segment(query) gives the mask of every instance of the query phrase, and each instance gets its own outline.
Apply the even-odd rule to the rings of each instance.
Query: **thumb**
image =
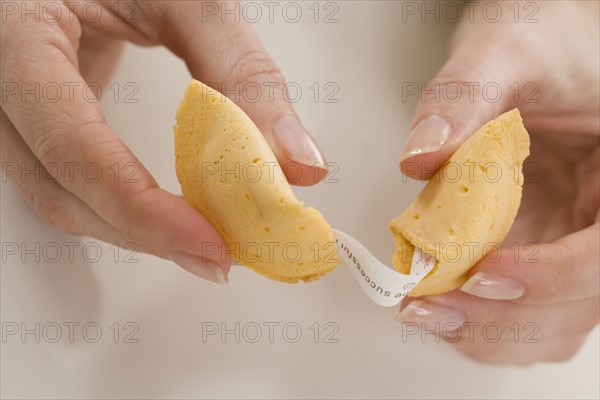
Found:
[[[438,73],[421,92],[420,99],[412,121],[411,130],[400,157],[400,168],[405,175],[417,179],[429,179],[454,152],[479,128],[490,120],[515,107],[517,103],[511,86],[523,81],[523,70],[515,59],[505,55],[507,46],[493,43],[488,37],[483,37],[475,42],[471,40],[462,42]]]
[[[249,116],[261,131],[273,150],[289,182],[298,185],[312,185],[323,179],[327,172],[325,159],[309,133],[302,125],[291,104],[285,80],[280,70],[270,57],[251,25],[241,18],[230,15],[235,8],[232,4],[227,6],[228,15],[219,11],[226,3],[206,2],[164,2],[156,17],[161,19],[157,26],[162,26],[163,32],[160,36],[164,44],[185,60],[193,76],[222,93],[238,104]]]

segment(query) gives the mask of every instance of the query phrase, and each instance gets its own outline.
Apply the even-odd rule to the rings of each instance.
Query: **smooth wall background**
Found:
[[[474,363],[432,337],[403,339],[401,326],[392,320],[398,308],[381,308],[369,302],[343,267],[315,283],[292,286],[267,280],[246,269],[234,266],[227,288],[199,280],[169,262],[61,233],[38,217],[9,184],[1,184],[2,241],[20,243],[80,243],[72,263],[65,256],[57,263],[9,257],[1,268],[1,321],[27,325],[57,323],[63,327],[63,337],[55,343],[29,335],[24,343],[15,335],[2,342],[1,393],[4,398],[287,398],[317,397],[360,398],[599,398],[598,330],[593,333],[580,353],[568,363],[539,365],[528,368],[490,366]],[[289,81],[297,83],[303,93],[295,108],[329,160],[338,166],[335,179],[311,188],[294,189],[302,201],[319,209],[333,226],[358,238],[382,260],[389,260],[394,246],[386,222],[403,210],[416,195],[422,184],[404,180],[396,165],[417,98],[402,99],[402,82],[426,83],[444,62],[446,43],[454,26],[446,22],[425,24],[415,17],[402,24],[401,2],[341,1],[336,16],[338,23],[314,23],[310,2],[300,3],[305,16],[297,23],[288,23],[276,12],[274,24],[265,17],[254,25]],[[172,129],[175,111],[190,77],[183,63],[164,49],[128,46],[113,81],[122,91],[116,101],[111,91],[102,101],[109,121],[165,189],[180,193],[174,170]],[[203,325],[233,328],[240,323],[239,344],[233,334],[202,337]],[[98,259],[88,263],[80,250],[88,242],[102,250]],[[124,102],[126,83],[138,85],[137,103]],[[327,82],[339,88],[333,104],[323,101]],[[281,330],[289,323],[287,339],[295,339],[295,326],[302,329],[297,343],[288,343]],[[79,323],[70,344],[65,323]],[[318,102],[310,88],[316,83],[322,92]],[[273,342],[269,343],[269,323],[275,323]],[[99,339],[92,343],[97,325],[103,330]],[[262,336],[253,344],[257,325],[262,328]],[[85,338],[80,329],[92,322]],[[55,336],[50,325],[45,336]]]

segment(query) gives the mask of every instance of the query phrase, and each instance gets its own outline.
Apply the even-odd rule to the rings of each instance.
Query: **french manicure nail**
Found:
[[[313,139],[296,118],[292,116],[285,116],[273,125],[273,136],[274,144],[282,156],[291,161],[313,167],[326,168],[325,159]]]
[[[396,321],[403,323],[414,323],[424,325],[427,330],[434,330],[440,334],[458,329],[464,324],[465,320],[463,313],[457,310],[438,304],[429,301],[419,300],[414,300],[405,307],[395,318]]]
[[[522,284],[516,280],[495,275],[484,272],[477,272],[463,284],[460,290],[471,295],[483,298],[497,300],[512,300],[517,299],[523,296],[525,290]]]
[[[423,154],[439,151],[447,140],[451,130],[450,124],[443,118],[434,115],[428,117],[420,122],[411,132],[406,142],[400,158],[401,161],[413,156]]]
[[[176,251],[171,254],[170,259],[178,265],[189,272],[202,278],[219,284],[227,284],[228,280],[223,271],[218,264],[214,263],[209,260],[204,260],[200,257],[196,256],[180,251]]]

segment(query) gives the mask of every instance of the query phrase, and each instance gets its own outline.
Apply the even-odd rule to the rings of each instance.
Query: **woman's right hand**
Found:
[[[284,78],[249,24],[226,19],[208,7],[221,4],[216,2],[110,1],[66,4],[57,1],[23,2],[2,1],[1,48],[2,109],[1,114],[1,159],[4,173],[42,216],[53,224],[75,234],[95,237],[121,246],[134,242],[141,250],[173,261],[194,274],[215,282],[226,283],[231,261],[227,252],[210,256],[202,253],[207,242],[224,248],[224,242],[212,226],[182,198],[162,190],[148,171],[108,125],[93,93],[82,88],[106,85],[116,64],[124,39],[143,45],[164,45],[184,59],[194,77],[205,82],[215,82],[231,89],[247,83],[285,86]],[[304,185],[316,183],[325,176],[326,170],[314,166],[326,164],[323,157],[290,105],[277,91],[274,97],[263,96],[257,101],[247,101],[242,94],[236,101],[254,121],[270,143],[281,163],[295,162],[304,173],[294,183]],[[34,175],[24,173],[36,169],[55,179],[36,179]],[[63,92],[57,97],[56,86]]]

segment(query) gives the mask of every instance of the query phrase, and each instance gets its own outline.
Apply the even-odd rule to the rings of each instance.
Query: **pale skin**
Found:
[[[569,359],[579,348],[590,330],[598,324],[599,302],[599,143],[598,10],[595,1],[586,4],[549,2],[540,4],[539,24],[515,24],[505,19],[496,25],[481,21],[459,23],[452,42],[448,61],[431,82],[497,82],[506,88],[516,82],[534,82],[539,86],[538,103],[526,103],[505,95],[500,102],[425,102],[418,105],[412,127],[433,114],[447,120],[451,131],[440,149],[412,157],[410,152],[426,141],[410,138],[403,153],[401,167],[406,172],[408,163],[428,165],[427,171],[446,160],[477,128],[507,110],[518,106],[532,138],[531,161],[539,165],[538,181],[526,183],[521,209],[505,245],[538,243],[537,263],[523,263],[523,256],[515,262],[514,251],[504,251],[498,262],[480,262],[468,275],[486,272],[488,280],[507,277],[511,282],[509,291],[496,284],[493,299],[476,285],[442,295],[420,299],[428,323],[453,320],[458,323],[495,322],[504,328],[535,321],[539,343],[514,343],[512,335],[492,344],[477,333],[470,341],[465,330],[462,339],[453,345],[470,357],[487,362],[521,364]],[[139,167],[137,183],[113,181],[110,174],[96,183],[56,176],[56,182],[35,182],[12,175],[8,177],[46,220],[70,232],[121,244],[135,241],[142,250],[166,259],[177,251],[201,257],[202,242],[223,243],[221,238],[205,219],[181,198],[159,188],[155,180],[106,123],[98,104],[77,98],[53,103],[13,100],[2,101],[0,154],[3,163],[49,164],[69,162],[100,164],[105,170],[116,163],[135,162]],[[78,8],[64,10],[58,23],[21,21],[20,15],[3,17],[1,28],[1,73],[3,82],[94,82],[107,85],[125,39],[142,45],[164,45],[185,60],[194,78],[213,82],[285,81],[282,75],[249,25],[208,19],[206,24],[195,24],[203,2],[137,2],[140,14],[134,23],[123,17],[117,24],[109,11],[101,21],[88,22]],[[304,133],[287,150],[273,146],[280,162],[299,162],[309,171],[298,184],[313,184],[325,175],[312,172],[309,161],[322,164],[324,158]],[[288,102],[278,99],[274,102],[240,103],[272,145],[274,122],[285,116],[297,117]],[[220,281],[213,270],[187,266],[183,267],[204,278]],[[226,278],[232,261],[226,257],[212,262]],[[403,310],[401,321],[421,321]],[[411,177],[426,178],[420,172],[412,170]],[[108,10],[114,0],[104,2]],[[73,11],[75,19],[64,17]]]
[[[458,350],[477,360],[498,363],[529,364],[534,362],[567,360],[577,352],[589,332],[599,323],[599,265],[600,116],[598,48],[598,3],[576,3],[542,2],[536,24],[514,24],[510,20],[495,24],[480,20],[473,23],[461,22],[452,40],[449,59],[432,81],[441,83],[466,81],[497,82],[506,88],[515,83],[535,82],[539,88],[536,103],[525,102],[522,95],[517,103],[511,93],[496,103],[483,101],[470,103],[466,98],[456,103],[420,103],[416,110],[413,126],[428,116],[437,115],[450,121],[452,130],[441,150],[402,159],[401,168],[405,169],[411,163],[431,165],[443,162],[479,125],[514,107],[519,107],[531,140],[531,155],[528,161],[534,168],[528,169],[520,211],[504,244],[501,257],[494,262],[482,260],[469,273],[470,277],[481,272],[491,290],[467,283],[462,290],[424,298],[416,310],[422,317],[406,309],[411,300],[403,301],[400,320],[442,324],[450,322],[480,324],[478,329],[463,328],[460,340],[454,344]],[[497,323],[503,330],[502,338],[494,344],[494,327],[486,339],[480,329],[488,322]],[[413,177],[421,177],[420,172],[413,172]],[[515,329],[521,331],[515,341]],[[405,153],[412,147],[409,140]]]
[[[45,219],[71,233],[94,237],[120,245],[135,242],[142,251],[175,261],[190,272],[219,283],[226,283],[232,260],[227,252],[208,260],[202,254],[203,243],[208,242],[225,249],[222,239],[209,223],[182,198],[162,190],[147,170],[107,124],[99,104],[88,100],[82,90],[74,90],[73,97],[66,88],[58,101],[37,100],[33,97],[7,96],[2,103],[2,164],[30,170],[39,162],[51,174],[58,169],[50,166],[80,165],[98,164],[103,172],[100,181],[90,183],[81,170],[71,176],[63,172],[53,183],[46,179],[36,183],[31,175],[24,178],[17,172],[8,176],[23,195]],[[219,16],[204,14],[203,2],[162,2],[100,1],[101,13],[94,8],[86,13],[83,5],[69,7],[57,1],[40,1],[38,22],[34,16],[23,17],[19,7],[23,2],[11,2],[18,7],[3,4],[1,75],[3,82],[25,84],[29,89],[49,83],[82,88],[88,81],[103,87],[108,82],[125,40],[142,45],[164,45],[184,60],[194,78],[207,82],[216,82],[235,89],[235,83],[278,82],[282,88],[286,82],[249,24],[232,22],[223,23]],[[275,92],[274,98],[262,97],[258,102],[247,102],[242,95],[239,104],[261,130],[274,149],[280,163],[296,163],[302,171],[292,168],[298,185],[312,185],[325,177],[326,169],[314,167],[325,164],[321,153],[299,122],[289,128],[298,119],[289,101],[282,100],[282,92]],[[284,117],[288,130],[279,144],[273,137],[273,126]],[[120,168],[122,177],[133,171],[126,169],[132,162],[138,167],[134,179],[114,179],[114,164]],[[197,23],[204,16],[207,22]]]

